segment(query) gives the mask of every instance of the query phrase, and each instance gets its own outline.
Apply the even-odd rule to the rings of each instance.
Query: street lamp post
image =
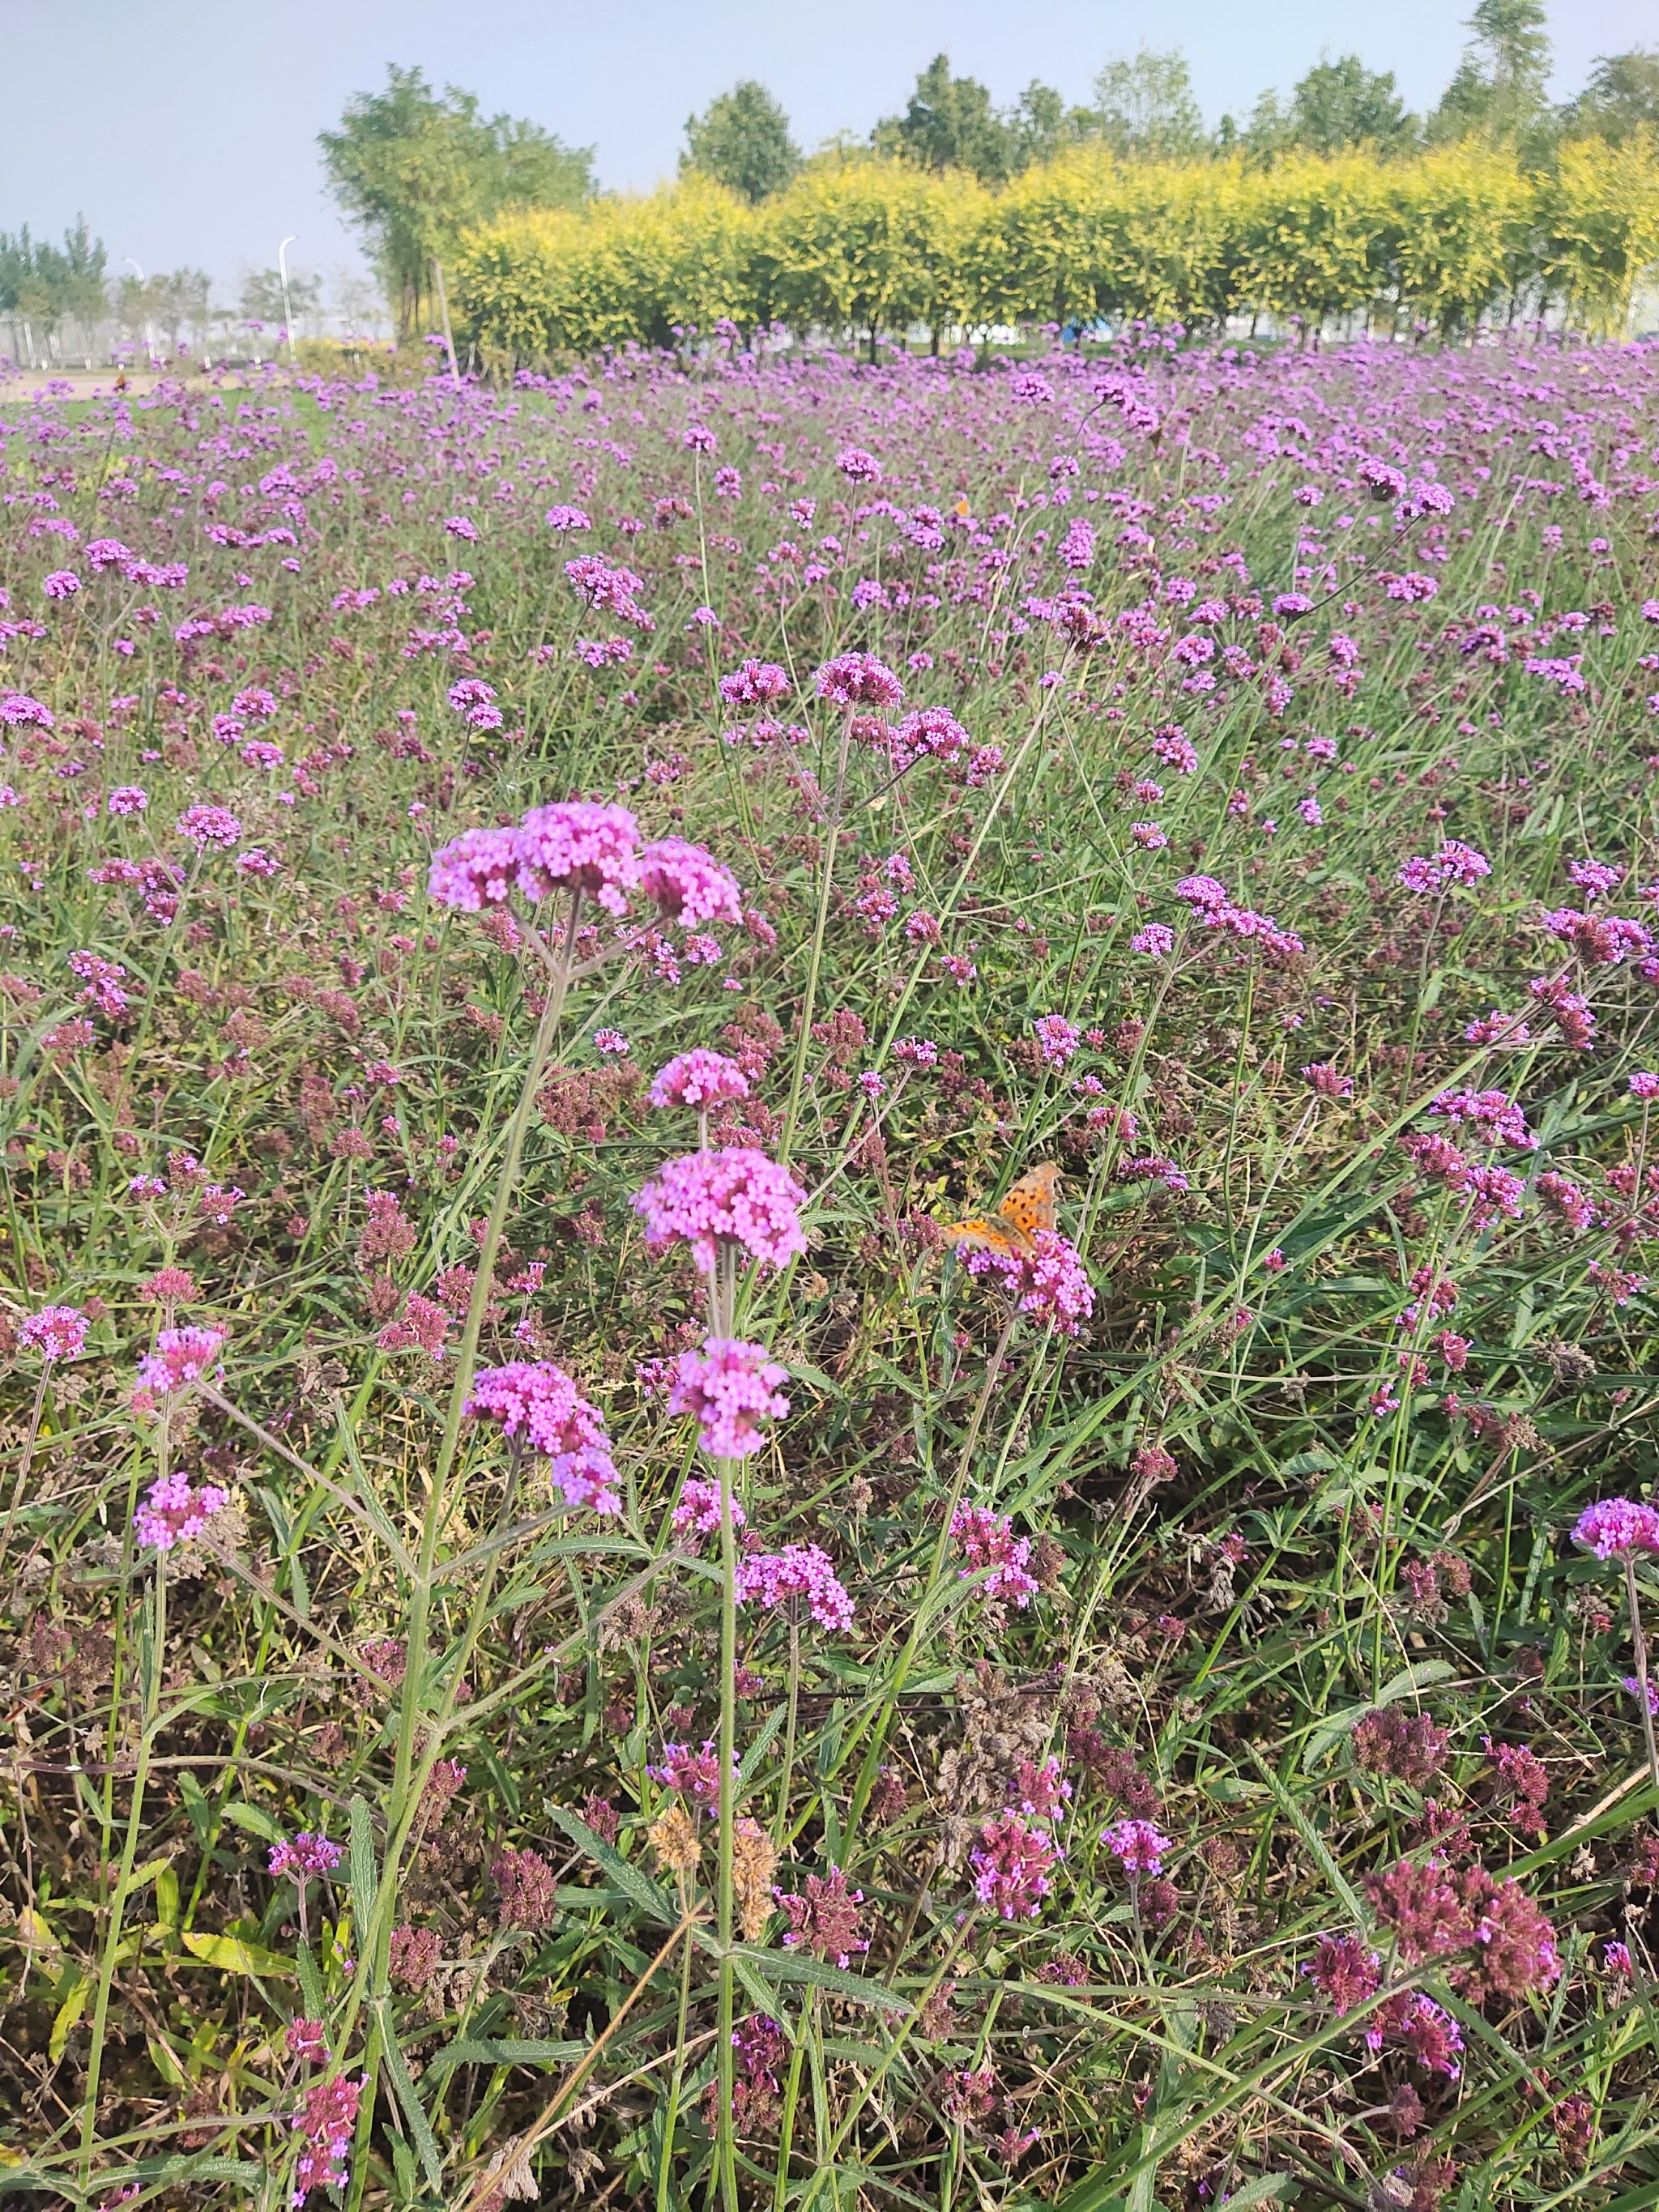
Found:
[[[285,258],[287,244],[296,242],[296,235],[291,234],[279,245],[279,272],[284,306],[285,327],[291,364],[296,364],[297,361]]]
[[[147,315],[144,320],[144,337],[147,354],[152,371],[155,368],[155,341],[153,330]],[[126,263],[135,272],[142,286],[146,281],[144,271],[136,259],[129,256],[125,258]]]

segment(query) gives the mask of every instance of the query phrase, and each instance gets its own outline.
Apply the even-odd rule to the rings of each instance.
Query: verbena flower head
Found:
[[[787,1546],[778,1554],[745,1553],[738,1562],[737,1594],[740,1601],[756,1601],[770,1611],[793,1600],[805,1601],[813,1620],[823,1628],[840,1631],[850,1628],[854,1619],[853,1602],[836,1575],[833,1562],[818,1546]]]
[[[660,1108],[673,1105],[699,1108],[723,1100],[748,1097],[750,1084],[736,1061],[705,1048],[696,1048],[668,1061],[653,1078],[648,1094],[651,1104]]]
[[[950,1534],[959,1547],[966,1563],[958,1571],[963,1579],[969,1579],[988,1568],[992,1569],[981,1587],[987,1600],[1004,1600],[1024,1609],[1040,1587],[1028,1571],[1031,1540],[1014,1535],[1011,1519],[981,1507],[958,1505],[951,1518]]]
[[[639,883],[638,825],[633,814],[621,806],[574,800],[532,808],[524,817],[518,832],[519,887],[532,901],[561,891],[582,894],[616,916],[626,913],[626,893]]]
[[[210,845],[223,847],[239,842],[241,836],[241,825],[237,817],[228,810],[214,805],[200,804],[187,808],[175,824],[177,834],[204,852]]]
[[[507,903],[517,882],[520,865],[519,832],[512,828],[481,828],[467,830],[433,853],[428,867],[428,893],[434,902],[464,912],[476,913]]]
[[[1080,1255],[1070,1240],[1056,1231],[1038,1230],[1034,1235],[1030,1252],[969,1250],[963,1261],[969,1274],[996,1279],[1019,1309],[1040,1322],[1049,1322],[1061,1334],[1076,1336],[1093,1310],[1094,1293]]]
[[[672,1518],[675,1534],[683,1539],[708,1537],[720,1534],[721,1525],[721,1497],[720,1482],[696,1477],[687,1477]],[[733,1528],[744,1527],[746,1518],[742,1504],[734,1497],[730,1506]]]
[[[1321,1993],[1339,2012],[1348,2012],[1374,1995],[1381,1985],[1381,1957],[1353,1935],[1320,1937],[1314,1960],[1303,1967]]]
[[[334,1872],[345,1856],[342,1846],[326,1837],[303,1832],[289,1840],[282,1840],[270,1847],[268,1869],[272,1875],[287,1875],[301,1885],[313,1877]]]
[[[668,1401],[668,1412],[697,1417],[701,1448],[712,1457],[733,1459],[747,1456],[760,1449],[765,1440],[763,1423],[787,1416],[791,1405],[775,1387],[787,1378],[787,1369],[770,1359],[764,1346],[709,1335],[701,1353],[689,1350],[680,1356],[677,1378]]]
[[[872,484],[881,480],[881,465],[866,450],[849,445],[836,454],[836,468],[853,483]]]
[[[717,1747],[713,1741],[704,1740],[700,1751],[695,1751],[688,1745],[670,1741],[664,1744],[660,1765],[646,1770],[652,1778],[702,1808],[711,1808],[718,1803],[720,1785]]]
[[[156,1396],[175,1394],[199,1380],[213,1365],[228,1339],[228,1331],[213,1326],[193,1326],[159,1331],[153,1350],[140,1361],[135,1403],[142,1398],[147,1405]]]
[[[902,702],[903,686],[893,672],[872,654],[854,652],[834,657],[817,670],[814,681],[817,696],[832,704],[844,708],[866,707],[881,712],[891,711]]]
[[[748,658],[735,670],[720,678],[719,689],[721,698],[729,706],[747,706],[765,704],[787,696],[793,688],[786,669],[775,664]]]
[[[645,1221],[647,1246],[658,1252],[679,1239],[688,1243],[696,1267],[708,1274],[714,1272],[720,1244],[742,1248],[759,1264],[776,1269],[808,1248],[799,1217],[807,1194],[792,1175],[756,1148],[727,1146],[669,1159],[630,1201]]]
[[[1490,862],[1477,848],[1455,839],[1444,841],[1432,855],[1412,857],[1399,870],[1399,880],[1407,889],[1419,894],[1429,894],[1452,885],[1469,886],[1491,873]]]
[[[1050,1890],[1049,1873],[1066,1855],[1046,1828],[1034,1824],[1011,1809],[981,1824],[981,1842],[969,1854],[975,1897],[1005,1920],[1035,1917]]]
[[[50,1305],[26,1318],[19,1327],[18,1341],[23,1347],[36,1352],[46,1362],[77,1358],[84,1347],[91,1322],[81,1310],[67,1305]]]
[[[742,921],[741,893],[736,878],[702,848],[679,838],[669,838],[648,845],[639,854],[637,881],[643,895],[655,903],[666,918],[690,928],[715,921],[737,924]]]
[[[118,787],[110,792],[106,803],[109,814],[118,817],[128,817],[140,814],[147,808],[149,803],[148,793],[140,787]]]
[[[603,1419],[564,1370],[550,1361],[510,1363],[476,1372],[465,1410],[472,1419],[496,1420],[506,1436],[523,1438],[529,1447],[548,1457],[550,1476],[572,1506],[610,1513],[621,1510],[616,1487],[617,1477]]]
[[[851,1889],[841,1868],[833,1866],[828,1877],[808,1875],[804,1895],[774,1892],[790,1924],[781,1939],[782,1948],[805,1949],[831,1960],[844,1972],[849,1967],[854,1954],[869,1951],[870,1941],[864,1936],[862,1917],[863,1892]]]
[[[362,2097],[368,2078],[365,2075],[354,2081],[338,2075],[307,2088],[302,2108],[292,2124],[302,2138],[295,2168],[295,2186],[289,2202],[297,2212],[313,2189],[343,2190],[349,2179],[348,2163]]]
[[[165,1553],[179,1543],[190,1541],[202,1534],[210,1519],[224,1507],[230,1493],[219,1485],[205,1485],[194,1489],[185,1474],[177,1471],[155,1481],[134,1515],[134,1536],[139,1546]]]
[[[1162,1871],[1164,1855],[1174,1848],[1172,1840],[1163,1833],[1149,1820],[1130,1818],[1110,1826],[1102,1832],[1101,1839],[1129,1873],[1137,1876],[1143,1874],[1157,1875]]]
[[[1642,1553],[1659,1553],[1659,1508],[1620,1497],[1596,1502],[1585,1509],[1573,1529],[1573,1540],[1602,1559]]]
[[[1060,1015],[1048,1014],[1036,1018],[1032,1026],[1044,1063],[1057,1069],[1064,1067],[1079,1048],[1082,1036],[1075,1025]]]

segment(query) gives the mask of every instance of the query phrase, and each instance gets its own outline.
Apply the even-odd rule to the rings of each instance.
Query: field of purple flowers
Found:
[[[1653,1296],[1659,1271],[1659,346],[1186,351],[1145,338],[1030,362],[629,358],[501,392],[280,381],[92,402],[0,388],[0,876],[4,1811],[0,1816],[0,2150],[7,2205],[854,2208],[1545,2207],[1659,2202],[1659,1778],[1642,1610],[1659,1620]]]

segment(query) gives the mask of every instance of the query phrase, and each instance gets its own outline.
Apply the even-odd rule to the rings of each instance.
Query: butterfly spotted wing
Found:
[[[1056,1224],[1055,1200],[1060,1172],[1056,1164],[1045,1161],[1016,1182],[1000,1205],[996,1218],[974,1217],[943,1227],[945,1239],[957,1249],[977,1249],[1001,1253],[1031,1252],[1037,1232],[1054,1230]]]

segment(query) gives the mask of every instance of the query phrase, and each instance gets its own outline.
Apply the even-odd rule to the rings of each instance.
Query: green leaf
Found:
[[[391,2021],[389,2006],[382,1999],[376,2008],[386,2069],[410,2127],[428,2185],[435,2193],[442,2191],[443,2158],[411,2079]],[[354,1809],[362,1800],[353,1799]]]
[[[463,2064],[556,2066],[574,2063],[586,2056],[590,2046],[585,2041],[507,2038],[499,2039],[462,2038],[442,2047],[427,2062],[426,2074],[450,2070]]]
[[[349,1805],[349,1869],[356,1920],[360,1929],[368,1929],[371,1925],[377,1889],[377,1867],[371,1816],[366,1800],[359,1794],[353,1794]]]
[[[182,1932],[182,1943],[196,1959],[222,1972],[252,1977],[293,1978],[297,1972],[292,1961],[270,1951],[233,1936],[188,1930]]]
[[[1296,2176],[1281,2171],[1257,2176],[1237,2190],[1229,2191],[1225,2199],[1229,2212],[1283,2198],[1294,2194],[1298,2186]]]
[[[775,1983],[807,1984],[830,1990],[837,1995],[873,2008],[908,2015],[915,2009],[908,2000],[869,1979],[811,1957],[768,1951],[756,1947],[740,1946],[734,1948],[733,1958],[748,1961],[763,1978]]]
[[[641,1910],[664,1925],[672,1926],[681,1917],[670,1899],[659,1887],[633,1865],[569,1808],[550,1803],[547,1811]]]
[[[222,1820],[258,1837],[270,1844],[283,1841],[283,1832],[270,1815],[259,1808],[244,1802],[235,1802],[226,1804],[222,1809]]]
[[[49,2059],[54,2065],[61,2059],[70,2035],[81,2018],[92,1991],[92,1984],[87,1974],[76,1972],[55,2015],[50,2034],[48,2048]]]
[[[1116,2191],[1116,2171],[1100,2168],[1085,2177],[1053,2205],[1053,2212],[1127,2212],[1127,2200]]]

